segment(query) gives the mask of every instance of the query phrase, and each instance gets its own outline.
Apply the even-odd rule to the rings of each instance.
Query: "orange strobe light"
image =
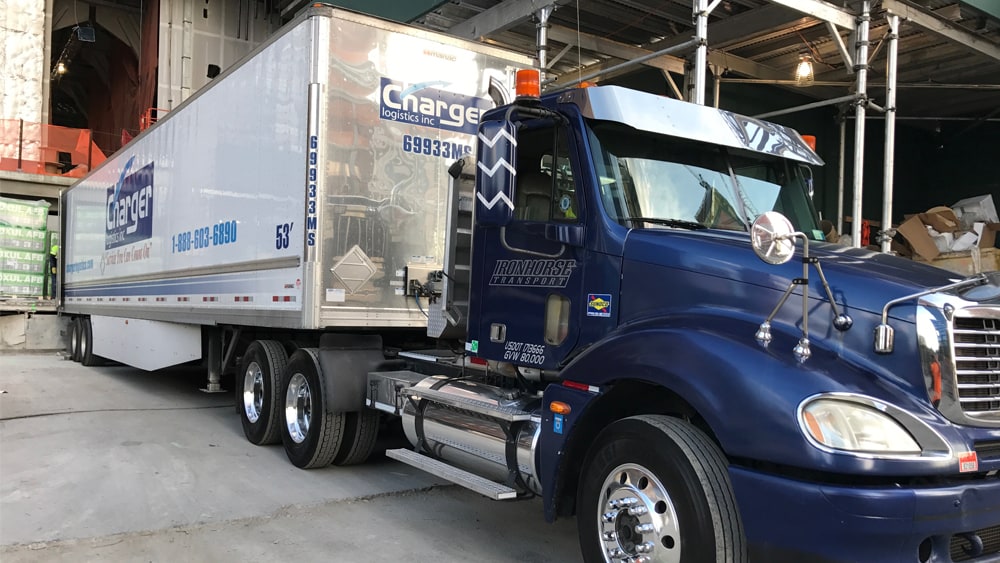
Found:
[[[525,97],[538,98],[540,95],[540,78],[539,71],[534,69],[518,70],[516,76],[515,91],[517,97]]]

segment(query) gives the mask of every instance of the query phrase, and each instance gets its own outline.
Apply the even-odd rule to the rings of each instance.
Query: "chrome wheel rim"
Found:
[[[599,540],[607,563],[678,563],[681,559],[680,530],[675,508],[669,495],[665,488],[651,471],[638,464],[623,464],[611,471],[603,483],[597,512]]]
[[[285,400],[285,415],[287,430],[292,440],[296,443],[302,443],[308,434],[311,420],[312,403],[311,390],[308,382],[303,374],[295,373],[290,378]]]
[[[70,354],[72,355],[77,349],[79,344],[80,334],[80,327],[78,323],[73,323],[70,332],[71,339],[70,346]]]
[[[264,388],[263,373],[260,365],[256,362],[251,362],[245,373],[243,388],[243,396],[244,408],[247,419],[252,423],[256,423],[260,418],[263,407]]]

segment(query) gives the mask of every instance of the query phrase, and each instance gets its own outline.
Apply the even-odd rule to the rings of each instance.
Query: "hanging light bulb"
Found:
[[[67,68],[63,61],[59,61],[56,66],[56,73],[60,75],[62,75],[66,73],[67,72]]]
[[[795,80],[797,85],[802,86],[807,85],[812,83],[814,79],[814,70],[811,56],[807,54],[801,54],[799,57],[799,62],[796,67],[795,72]]]

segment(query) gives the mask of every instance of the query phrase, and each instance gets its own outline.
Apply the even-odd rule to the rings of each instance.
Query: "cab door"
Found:
[[[581,221],[581,201],[574,182],[573,142],[564,125],[548,120],[536,120],[521,125],[517,130],[513,209],[510,219],[503,225],[476,226],[473,242],[474,252],[473,295],[467,348],[482,357],[530,368],[555,369],[573,350],[579,337],[580,317],[586,306],[582,289],[587,250],[584,246],[584,227]]]

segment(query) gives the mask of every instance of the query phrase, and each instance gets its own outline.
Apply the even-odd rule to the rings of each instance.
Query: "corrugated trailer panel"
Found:
[[[445,243],[445,217],[449,188],[448,165],[474,150],[479,113],[495,105],[489,96],[490,82],[509,89],[515,69],[530,67],[530,60],[495,48],[339,11],[329,35],[329,63],[325,80],[329,88],[322,122],[327,134],[322,156],[326,162],[320,238],[320,285],[316,287],[322,326],[426,326],[427,319],[405,289],[407,264],[422,269],[441,262]]]

